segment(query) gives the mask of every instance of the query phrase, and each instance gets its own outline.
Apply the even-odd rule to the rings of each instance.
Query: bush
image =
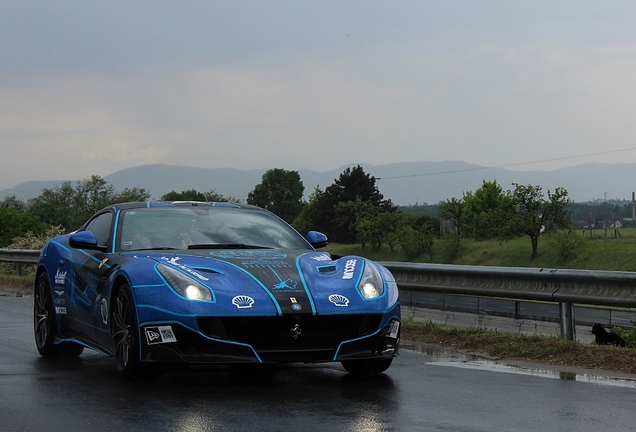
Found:
[[[627,343],[631,347],[636,347],[636,320],[631,320],[632,328],[628,330],[623,329],[619,327],[615,327],[611,329],[612,332],[617,334],[623,338]]]
[[[39,250],[43,248],[47,240],[57,235],[64,233],[64,229],[60,226],[51,226],[43,234],[37,235],[30,231],[29,231],[23,236],[14,238],[7,248],[12,249]],[[4,274],[13,274],[15,271],[15,264],[7,263],[2,263],[0,266],[0,272]],[[22,265],[22,271],[25,276],[34,275],[35,271],[34,266],[28,265]]]
[[[583,238],[575,233],[565,231],[561,231],[556,234],[555,239],[559,256],[564,263],[571,259],[576,257],[577,253],[583,250],[585,245]]]
[[[445,233],[444,239],[441,243],[441,250],[443,259],[445,263],[452,263],[461,257],[461,240],[460,236],[456,233]]]
[[[408,259],[414,259],[422,255],[427,254],[430,260],[433,261],[433,250],[436,240],[433,226],[429,224],[425,224],[419,230],[410,226],[403,226],[398,229],[398,241]]]

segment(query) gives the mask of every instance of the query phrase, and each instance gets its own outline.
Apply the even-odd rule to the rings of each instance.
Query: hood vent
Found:
[[[194,267],[192,269],[196,271],[201,273],[216,274],[222,274],[222,273],[213,269],[208,268],[204,268]]]
[[[327,265],[329,266],[324,266],[318,267],[318,271],[321,273],[328,273],[335,272],[337,269],[335,265]]]

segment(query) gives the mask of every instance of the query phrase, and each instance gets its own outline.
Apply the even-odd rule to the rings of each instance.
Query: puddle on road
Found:
[[[427,363],[427,365],[451,367],[505,373],[534,376],[548,378],[583,382],[616,387],[636,388],[636,379],[609,377],[597,375],[529,368],[501,363],[494,361],[488,360],[476,355],[466,354],[450,350],[441,349],[417,344],[402,344],[400,349],[407,350],[431,356],[433,360]]]

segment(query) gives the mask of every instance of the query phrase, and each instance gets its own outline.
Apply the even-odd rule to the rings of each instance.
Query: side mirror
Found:
[[[307,241],[316,249],[324,247],[328,244],[328,239],[326,235],[322,233],[315,231],[309,231],[306,237]]]
[[[106,251],[106,247],[98,245],[98,242],[94,234],[90,231],[80,231],[72,234],[69,240],[69,245],[74,248],[91,250],[95,250]]]

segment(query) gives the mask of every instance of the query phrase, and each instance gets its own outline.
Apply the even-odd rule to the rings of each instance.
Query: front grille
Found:
[[[358,315],[302,316],[198,318],[199,329],[208,336],[251,345],[257,351],[319,350],[334,349],[343,341],[349,340],[368,335],[378,330],[382,318],[382,314],[362,314]]]

